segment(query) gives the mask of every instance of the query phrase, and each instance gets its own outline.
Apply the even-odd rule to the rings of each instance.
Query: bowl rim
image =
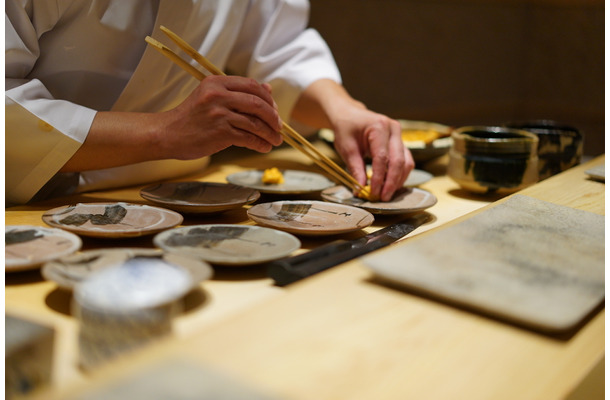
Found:
[[[523,129],[512,128],[503,126],[470,125],[457,128],[452,133],[453,138],[467,140],[480,143],[509,143],[526,141],[525,142],[537,143],[539,140],[536,134]],[[486,132],[498,134],[507,133],[517,134],[522,137],[517,138],[513,137],[499,138],[480,138],[467,133],[476,131],[482,132]]]
[[[551,119],[533,119],[531,120],[517,120],[504,123],[503,126],[516,129],[523,130],[533,133],[539,136],[542,135],[556,135],[569,136],[578,138],[582,138],[582,132],[576,127],[563,122]]]

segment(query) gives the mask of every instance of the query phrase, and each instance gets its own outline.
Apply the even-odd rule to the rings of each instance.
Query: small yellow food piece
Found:
[[[439,138],[441,136],[439,132],[432,130],[426,130],[406,129],[402,131],[402,137],[403,141],[411,142],[414,141],[419,141],[428,144]]]
[[[377,196],[373,196],[371,190],[371,186],[369,185],[365,185],[367,186],[364,186],[362,191],[360,191],[357,195],[357,197],[362,198],[371,202],[377,202],[380,200]]]
[[[283,175],[279,169],[275,167],[271,167],[273,168],[266,169],[264,170],[262,178],[262,182],[265,184],[280,184],[284,183],[284,179]]]

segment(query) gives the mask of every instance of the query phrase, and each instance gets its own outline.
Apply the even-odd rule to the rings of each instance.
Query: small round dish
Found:
[[[149,265],[162,263],[172,267],[185,269],[191,275],[194,286],[205,280],[209,279],[213,274],[213,270],[209,264],[200,259],[174,253],[169,253],[159,249],[127,248],[114,248],[112,249],[104,249],[90,250],[73,254],[45,263],[42,267],[41,272],[44,278],[55,282],[61,288],[65,290],[72,290],[75,286],[89,277],[95,272],[112,267],[124,267],[129,268],[134,264]]]
[[[408,187],[412,187],[421,185],[429,181],[433,178],[432,174],[426,171],[417,169],[413,169],[404,183],[403,186]],[[367,178],[368,176],[369,180],[372,175],[372,165],[367,165],[366,169],[367,173]]]
[[[596,180],[601,182],[605,182],[605,164],[603,164],[591,168],[586,170],[585,172],[591,179]]]
[[[44,213],[42,217],[43,221],[51,226],[67,230],[79,235],[100,238],[121,238],[136,237],[156,233],[177,226],[183,222],[183,217],[178,213],[163,208],[119,202],[120,203],[83,203],[55,208]]]
[[[358,230],[370,226],[374,221],[374,216],[369,212],[363,209],[350,206],[319,201],[278,201],[274,202],[259,204],[252,207],[247,211],[249,218],[261,225],[278,229],[295,234],[306,235],[327,235],[344,233]]]
[[[153,185],[143,188],[140,192],[141,197],[149,201],[173,210],[186,213],[217,213],[241,207],[254,202],[260,197],[260,192],[250,188],[231,184],[206,182],[191,181],[189,182],[170,182]]]
[[[161,232],[154,237],[153,241],[156,246],[164,250],[197,257],[214,264],[229,266],[242,266],[261,263],[281,258],[300,248],[301,244],[299,240],[291,234],[273,229],[255,226],[230,224],[210,224],[181,227]]]
[[[446,125],[433,122],[408,120],[399,120],[402,131],[403,142],[410,151],[416,163],[421,164],[448,153],[453,141],[451,137],[452,128]]]
[[[228,175],[226,178],[229,183],[258,190],[262,193],[289,194],[300,194],[321,191],[336,184],[321,174],[312,172],[295,170],[281,170],[285,182],[281,184],[266,184],[262,182],[264,170],[249,170]]]
[[[23,225],[9,225],[5,227],[5,272],[23,271],[37,268],[45,262],[76,252],[82,247],[82,241],[78,236],[60,229]]]
[[[352,192],[347,188],[343,186],[337,186],[326,190],[321,193],[322,198],[326,201],[348,205],[362,208],[374,214],[406,214],[424,210],[436,204],[437,198],[430,192],[417,188],[412,188],[404,187],[397,192],[392,200],[388,202],[372,202],[353,196]]]
[[[428,182],[433,178],[432,174],[426,171],[415,169],[410,173],[403,186],[410,187],[418,186]]]

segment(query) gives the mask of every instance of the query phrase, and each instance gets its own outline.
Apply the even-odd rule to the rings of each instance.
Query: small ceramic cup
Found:
[[[531,120],[533,121],[512,122],[505,124],[507,127],[529,131],[537,136],[539,140],[538,148],[539,168],[539,179],[542,180],[577,165],[581,162],[583,150],[583,135],[577,128],[551,120]]]
[[[537,155],[538,139],[536,135],[526,131],[496,126],[468,126],[457,129],[452,133],[453,143],[449,153],[448,175],[464,189],[476,193],[494,193],[507,194],[517,191],[538,181],[538,160]]]

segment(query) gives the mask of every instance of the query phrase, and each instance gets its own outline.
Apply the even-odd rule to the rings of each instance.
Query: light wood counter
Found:
[[[44,281],[38,271],[6,275],[5,292],[6,312],[52,325],[58,332],[53,387],[40,398],[67,398],[67,393],[79,393],[127,376],[157,362],[177,358],[217,369],[265,393],[292,399],[383,399],[391,398],[546,399],[566,398],[604,359],[604,309],[598,312],[574,335],[564,338],[548,337],[408,293],[375,284],[358,259],[284,288],[276,287],[261,269],[216,269],[214,279],[201,283],[201,290],[189,294],[185,300],[186,310],[176,321],[174,338],[125,357],[90,375],[83,374],[76,366],[76,324],[69,311],[70,295],[57,289],[54,283]],[[584,170],[605,161],[603,156],[524,190],[522,194],[604,215],[604,184],[587,179]],[[458,220],[498,199],[468,195],[443,174],[443,159],[429,167],[441,173],[422,187],[438,196],[438,204],[427,210],[437,218],[433,222],[415,231],[404,240]],[[264,156],[250,154],[236,158],[218,158],[197,180],[222,182],[227,174],[249,168],[280,167],[306,169],[309,164],[291,149],[283,148]],[[94,193],[9,209],[5,211],[6,224],[28,224],[44,226],[40,218],[43,210],[77,201],[130,201],[144,203],[135,187],[121,190]],[[218,216],[185,219],[185,224],[208,223],[250,223],[244,209]],[[312,248],[334,238],[303,240],[304,248]],[[382,218],[365,231],[372,231],[393,222],[394,218]],[[144,247],[152,247],[152,238],[141,238],[129,243]],[[100,242],[85,240],[85,248],[101,247]],[[104,246],[123,246],[127,244],[104,241]]]

